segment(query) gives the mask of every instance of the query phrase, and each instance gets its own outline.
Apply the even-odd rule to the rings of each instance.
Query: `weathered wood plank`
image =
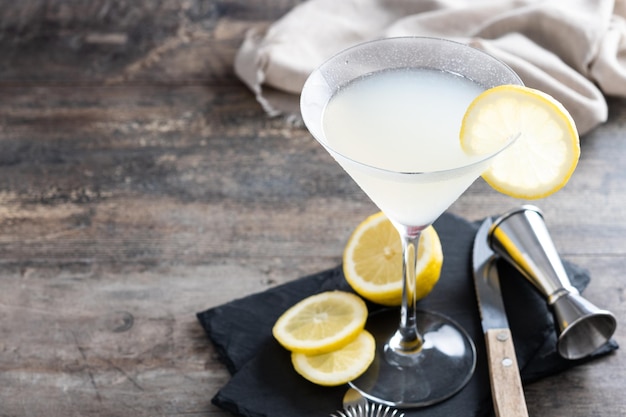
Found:
[[[253,26],[266,24],[280,17],[300,1],[294,0],[261,0],[252,2],[232,0],[183,0],[131,1],[97,0],[87,2],[78,0],[1,0],[0,5],[0,54],[4,59],[0,69],[0,85],[23,84],[29,85],[54,84],[89,85],[106,83],[115,84],[135,84],[156,83],[160,84],[213,83],[236,82],[232,69],[233,58],[246,30]]]
[[[265,256],[272,252],[286,256],[338,256],[351,228],[375,208],[303,128],[288,125],[283,119],[267,119],[244,87],[184,87],[174,88],[146,87],[106,88],[84,87],[5,88],[15,100],[0,103],[1,140],[3,152],[0,156],[0,199],[4,234],[0,239],[5,255],[1,262],[137,262],[154,263],[172,261],[195,263],[230,255]],[[614,220],[623,215],[626,144],[613,133],[609,124],[583,139],[583,155],[579,167],[570,184],[553,197],[536,203],[543,209],[557,245],[563,254],[625,254],[624,225]],[[451,209],[470,219],[501,212],[521,203],[496,193],[479,180]],[[618,122],[626,112],[617,101]],[[302,232],[309,238],[294,245]]]
[[[211,390],[224,384],[228,378],[226,370],[215,360],[213,351],[193,314],[210,306],[263,288],[243,267],[205,268],[164,268],[156,270],[125,270],[112,274],[92,267],[70,273],[63,268],[57,270],[30,268],[2,272],[3,290],[0,299],[0,383],[3,387],[0,405],[1,415],[81,415],[86,416],[119,415],[225,415],[210,405]],[[239,276],[239,289],[209,284],[234,274]]]

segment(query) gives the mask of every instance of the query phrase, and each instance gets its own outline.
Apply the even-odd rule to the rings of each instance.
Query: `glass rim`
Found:
[[[302,104],[308,82],[312,77],[312,75],[321,73],[323,68],[353,51],[369,46],[367,45],[401,41],[410,41],[429,42],[447,44],[453,45],[462,49],[469,49],[473,52],[483,56],[505,69],[517,80],[521,86],[523,82],[511,67],[502,61],[486,52],[467,44],[448,39],[434,37],[420,36],[402,36],[400,37],[389,37],[366,41],[349,47],[338,52],[326,60],[315,69],[307,78],[303,87],[300,101]],[[312,134],[313,137],[332,155],[336,155],[367,170],[372,170],[390,175],[413,176],[440,175],[453,172],[457,170],[467,169],[483,163],[499,154],[512,145],[517,139],[519,135],[508,137],[505,143],[492,152],[481,155],[476,155],[477,158],[466,164],[436,170],[426,171],[398,171],[373,165],[359,161],[344,154],[338,151]],[[406,69],[411,69],[411,67],[398,67],[397,70]],[[460,76],[464,75],[451,71],[446,71]],[[306,126],[307,125],[306,118],[303,117]],[[412,68],[420,68],[418,65]]]

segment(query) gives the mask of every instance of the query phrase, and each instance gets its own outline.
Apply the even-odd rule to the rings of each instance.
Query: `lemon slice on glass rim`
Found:
[[[512,137],[519,136],[515,142],[495,157],[492,164],[482,175],[486,182],[499,192],[519,199],[539,199],[555,193],[568,182],[576,167],[580,156],[579,136],[573,119],[563,105],[551,96],[538,90],[518,85],[502,85],[484,91],[469,106],[463,119],[460,134],[461,147],[469,154],[484,154],[499,148]]]

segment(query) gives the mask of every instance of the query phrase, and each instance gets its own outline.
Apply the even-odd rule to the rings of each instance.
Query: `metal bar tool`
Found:
[[[568,359],[579,359],[591,354],[608,341],[616,330],[616,319],[612,313],[597,307],[581,296],[578,290],[571,283],[544,222],[543,214],[536,206],[524,205],[501,216],[495,220],[489,231],[489,244],[492,250],[516,267],[535,287],[545,298],[552,309],[559,333],[557,349],[561,356]]]

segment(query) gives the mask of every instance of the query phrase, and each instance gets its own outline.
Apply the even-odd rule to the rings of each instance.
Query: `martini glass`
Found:
[[[489,165],[491,160],[514,139],[496,149],[487,149],[483,155],[468,155],[460,148],[459,131],[463,115],[470,102],[485,89],[502,84],[522,84],[511,68],[483,52],[456,42],[430,38],[408,37],[384,39],[361,44],[339,53],[323,64],[308,77],[301,95],[301,110],[304,121],[310,132],[386,215],[401,235],[403,251],[403,293],[401,307],[370,315],[367,326],[377,340],[376,358],[367,371],[349,384],[371,401],[402,408],[427,406],[445,400],[459,391],[471,379],[476,363],[475,347],[469,336],[456,322],[441,314],[416,310],[416,265],[420,233],[433,222],[462,194]]]

